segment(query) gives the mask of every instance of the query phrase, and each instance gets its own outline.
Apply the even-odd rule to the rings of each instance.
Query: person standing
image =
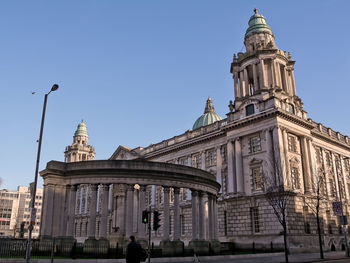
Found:
[[[140,263],[142,254],[142,249],[141,245],[137,242],[136,241],[134,236],[130,236],[130,242],[127,246],[126,253],[126,263]]]

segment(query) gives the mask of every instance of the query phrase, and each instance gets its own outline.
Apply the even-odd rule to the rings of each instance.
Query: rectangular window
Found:
[[[308,220],[308,207],[306,206],[303,207],[304,223],[304,232],[307,234],[311,234],[310,224]]]
[[[293,189],[300,189],[300,182],[299,171],[298,167],[292,166],[291,169],[291,176],[293,187]]]
[[[184,215],[180,215],[180,221],[181,235],[185,235],[185,228]]]
[[[188,158],[186,157],[181,157],[179,160],[179,164],[182,165],[187,166],[188,164]]]
[[[216,153],[215,149],[211,149],[206,152],[206,167],[208,167],[216,165]]]
[[[252,171],[253,178],[254,190],[261,190],[262,188],[262,180],[261,171],[260,167],[256,168],[253,168]]]
[[[227,145],[222,145],[220,150],[221,150],[222,163],[226,163],[227,161]]]
[[[250,153],[253,153],[261,151],[261,140],[259,136],[254,137],[250,138],[250,150],[249,148]]]
[[[293,152],[297,153],[297,140],[295,136],[290,136],[292,135],[288,136],[288,150],[291,152]]]
[[[192,167],[199,168],[201,168],[201,158],[200,154],[194,154],[196,155],[192,155]]]
[[[250,209],[251,215],[252,229],[253,233],[258,233],[260,232],[259,215],[258,207],[251,207]]]
[[[247,105],[246,108],[246,116],[247,116],[251,115],[255,113],[254,104],[249,104],[251,105]]]
[[[335,186],[334,181],[333,179],[329,179],[329,183],[331,195],[332,197],[336,197],[336,190]]]

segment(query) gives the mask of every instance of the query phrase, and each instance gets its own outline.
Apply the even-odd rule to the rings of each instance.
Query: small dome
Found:
[[[254,11],[255,14],[252,16],[250,18],[249,23],[248,21],[249,26],[247,30],[246,31],[245,37],[246,37],[254,33],[268,33],[272,35],[273,35],[272,31],[269,25],[266,24],[266,20],[264,16],[258,13],[258,9],[255,8]]]
[[[205,109],[204,114],[197,119],[193,126],[192,130],[195,130],[200,128],[214,123],[223,119],[223,118],[216,113],[213,104],[212,99],[209,97],[207,100]]]
[[[84,120],[82,120],[80,124],[77,126],[77,130],[75,131],[74,136],[88,136],[86,124],[85,125]]]

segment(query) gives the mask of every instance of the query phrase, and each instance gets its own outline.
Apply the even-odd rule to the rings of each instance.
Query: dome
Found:
[[[209,97],[207,100],[205,109],[204,114],[197,119],[193,126],[192,130],[195,130],[200,128],[214,123],[223,119],[223,118],[216,113],[213,104],[212,99]]]
[[[268,33],[272,35],[273,35],[272,31],[269,25],[266,24],[266,20],[264,16],[258,13],[258,9],[255,8],[254,11],[255,14],[252,16],[250,18],[249,23],[248,21],[249,26],[247,30],[246,31],[245,37],[246,37],[254,33]]]
[[[74,136],[88,136],[87,129],[86,125],[83,120],[82,120],[80,124],[78,125],[77,129],[74,134]]]

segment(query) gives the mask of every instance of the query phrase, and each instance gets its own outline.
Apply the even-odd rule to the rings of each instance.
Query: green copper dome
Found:
[[[88,136],[86,124],[85,124],[83,119],[79,125],[78,125],[77,129],[74,134],[74,136]]]
[[[213,104],[212,99],[209,97],[207,100],[205,109],[204,114],[197,119],[193,126],[192,130],[195,130],[200,128],[214,123],[223,119],[223,118],[216,114]]]
[[[246,37],[254,33],[268,33],[272,35],[273,34],[271,29],[269,25],[266,24],[266,20],[264,16],[258,13],[258,9],[255,8],[254,11],[255,14],[252,16],[250,18],[249,23],[248,21],[249,26],[247,30],[246,31],[245,37]]]

